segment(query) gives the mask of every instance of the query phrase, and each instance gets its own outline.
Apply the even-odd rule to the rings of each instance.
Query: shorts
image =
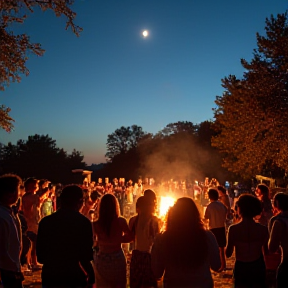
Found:
[[[226,247],[226,231],[225,227],[222,227],[218,228],[214,228],[209,230],[214,234],[214,235],[217,241],[219,247]]]

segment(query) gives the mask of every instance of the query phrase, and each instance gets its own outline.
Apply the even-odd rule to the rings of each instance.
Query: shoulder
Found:
[[[120,225],[127,225],[127,220],[123,217],[118,217],[117,220]]]

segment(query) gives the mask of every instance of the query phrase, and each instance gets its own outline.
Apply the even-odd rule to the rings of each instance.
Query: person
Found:
[[[191,287],[200,288],[213,288],[213,283],[210,268],[214,271],[219,271],[221,264],[217,242],[212,232],[205,229],[195,202],[191,198],[183,197],[178,199],[173,207],[168,212],[166,231],[158,235],[155,240],[151,253],[151,257],[152,269],[156,278],[161,278],[164,273],[164,278],[163,282],[164,288],[186,288]]]
[[[38,185],[38,181],[35,177],[30,177],[25,181],[24,185],[26,193],[22,196],[22,208],[23,214],[28,224],[27,235],[30,240],[32,245],[31,252],[31,259],[32,269],[35,270],[39,269],[40,267],[37,262],[36,251],[36,242],[38,230],[38,223],[40,220],[40,208],[41,204],[40,197],[37,193],[39,187]]]
[[[130,219],[129,224],[129,229],[134,233],[134,237],[135,246],[132,252],[131,262],[130,267],[130,288],[151,287],[157,287],[157,280],[152,271],[151,266],[151,250],[154,240],[156,236],[160,231],[158,222],[158,218],[154,216],[155,208],[154,202],[151,202],[149,198],[143,196],[139,196],[137,200],[136,205],[136,210],[138,214]]]
[[[13,213],[12,207],[16,202],[18,198],[19,189],[22,182],[21,178],[13,174],[5,174],[0,177],[0,271],[2,282],[4,288],[22,288],[23,275],[21,272],[20,256],[21,252],[21,230],[19,218]]]
[[[228,211],[226,207],[222,202],[218,201],[219,196],[218,192],[219,191],[214,188],[210,188],[208,191],[208,195],[210,202],[207,207],[205,211],[204,218],[209,221],[209,228],[211,232],[215,235],[219,248],[221,260],[221,269],[218,271],[220,272],[225,269],[226,269],[226,261],[224,251],[225,246],[226,248],[226,230],[225,226],[227,215],[227,211]]]
[[[261,202],[254,196],[250,194],[242,194],[237,202],[239,214],[240,214],[241,218],[240,222],[229,227],[228,234],[228,241],[226,249],[226,256],[227,258],[231,257],[235,247],[236,257],[233,276],[234,276],[235,288],[240,287],[262,288],[265,287],[265,281],[266,269],[262,250],[267,254],[268,229],[263,225],[255,222],[253,218],[261,213],[262,209]]]
[[[120,216],[120,211],[118,202],[116,198],[113,194],[105,194],[100,200],[98,216],[98,220],[92,223],[97,247],[94,258],[95,265],[96,283],[97,288],[107,287],[112,288],[126,288],[126,259],[121,246],[122,243],[130,243],[133,239],[133,234],[129,229],[126,219]]]
[[[83,204],[83,191],[78,185],[68,185],[63,190],[60,196],[61,207],[54,213],[45,217],[40,221],[39,225],[36,249],[38,261],[43,264],[42,271],[42,286],[46,288],[59,287],[86,287],[95,283],[95,278],[92,264],[93,256],[93,235],[91,223],[86,217],[79,212]]]
[[[270,197],[269,196],[269,188],[267,185],[263,184],[258,184],[256,188],[255,193],[258,199],[261,201],[262,205],[262,212],[260,216],[257,220],[260,223],[266,226],[268,226],[268,225],[270,219],[273,215],[273,209]]]
[[[271,229],[270,236],[268,244],[268,248],[270,252],[274,253],[278,251],[279,246],[281,247],[281,251],[282,257],[281,262],[277,270],[276,279],[277,284],[277,288],[281,288],[288,287],[288,276],[287,278],[288,270],[288,195],[284,193],[280,192],[274,195],[273,204],[276,209],[277,209],[279,213],[271,219],[270,224]]]

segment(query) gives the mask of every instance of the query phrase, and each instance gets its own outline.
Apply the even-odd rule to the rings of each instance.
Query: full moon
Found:
[[[142,33],[142,34],[145,39],[148,35],[148,31],[146,30],[145,29]]]

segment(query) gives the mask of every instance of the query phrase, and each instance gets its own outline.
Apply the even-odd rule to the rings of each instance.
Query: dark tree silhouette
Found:
[[[130,150],[131,149],[136,148],[140,140],[144,137],[146,133],[142,131],[142,127],[135,125],[131,125],[133,126],[125,127],[123,126],[118,129],[116,129],[113,133],[108,135],[107,144],[106,142],[107,152],[105,156],[107,157],[108,161],[112,161],[115,156],[120,154],[124,154]]]
[[[57,148],[56,141],[47,135],[36,135],[28,137],[28,140],[18,140],[16,146],[9,143],[7,145],[3,145],[1,150],[2,164],[2,173],[15,173],[24,178],[33,176],[39,178],[46,178],[53,182],[70,183],[73,178],[72,169],[85,169],[85,164],[83,161],[84,157],[81,152],[74,150],[70,155],[63,149]]]

